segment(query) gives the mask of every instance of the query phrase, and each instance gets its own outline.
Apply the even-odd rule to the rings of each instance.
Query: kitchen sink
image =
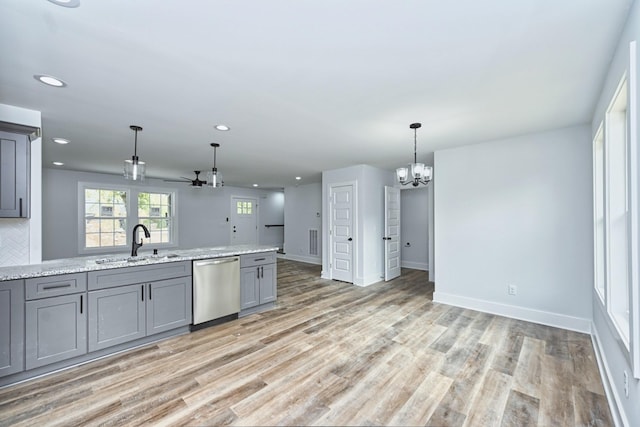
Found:
[[[162,260],[174,258],[180,256],[177,254],[171,254],[157,255],[150,255],[131,257],[132,256],[122,257],[111,257],[96,259],[94,262],[97,264],[104,264],[125,263],[129,263],[129,264],[141,262],[149,260]]]

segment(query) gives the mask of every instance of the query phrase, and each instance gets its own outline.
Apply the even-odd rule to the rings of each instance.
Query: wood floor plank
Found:
[[[613,425],[613,421],[607,403],[605,396],[601,394],[595,393],[581,387],[573,387],[575,426],[602,425]]]
[[[541,391],[542,398],[540,399],[539,424],[545,426],[571,426],[575,425],[572,378],[573,372],[571,361],[545,354],[542,360]]]
[[[502,417],[501,426],[504,427],[510,427],[533,426],[537,425],[538,421],[539,399],[533,397],[511,389],[504,413]]]
[[[499,425],[503,416],[513,379],[511,376],[495,370],[489,369],[484,377],[482,384],[479,390],[476,394],[470,407],[465,420],[465,425],[470,426],[492,426]]]
[[[522,347],[516,368],[514,374],[514,390],[539,399],[542,397],[541,392],[542,360],[545,354],[545,346],[544,341],[538,340],[533,338],[525,337],[523,341]]]
[[[33,380],[0,389],[0,426],[151,425],[167,426],[230,425],[528,425],[552,425],[613,425],[589,336],[432,302],[434,286],[424,271],[403,269],[400,278],[363,287],[320,278],[320,266],[278,259],[278,300],[274,309],[148,345]]]

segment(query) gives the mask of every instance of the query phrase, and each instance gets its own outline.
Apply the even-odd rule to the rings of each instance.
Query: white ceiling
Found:
[[[145,128],[139,135],[139,157],[147,163],[147,176],[169,178],[192,175],[192,170],[212,168],[211,142],[219,142],[218,165],[227,184],[241,186],[282,187],[296,183],[294,176],[303,176],[303,182],[319,181],[321,171],[357,164],[367,164],[391,170],[412,160],[414,136],[408,124],[418,121],[424,124],[418,132],[418,160],[432,161],[434,150],[588,122],[632,0],[417,0],[411,1],[339,0],[81,0],[78,8],[60,7],[46,0],[0,0],[0,102],[43,112],[43,162],[62,161],[67,169],[121,173],[123,160],[133,155],[132,123]],[[69,85],[64,88],[48,87],[34,80],[34,73],[59,77]],[[50,142],[53,136],[72,140],[66,147]],[[212,127],[220,122],[232,127],[230,132],[218,132]]]

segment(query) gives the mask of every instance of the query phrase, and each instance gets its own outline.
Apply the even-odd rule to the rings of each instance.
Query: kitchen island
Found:
[[[276,293],[275,272],[275,251],[279,248],[265,245],[239,245],[234,246],[188,249],[129,257],[122,254],[81,257],[48,261],[38,264],[0,268],[0,386],[13,383],[169,337],[189,332],[193,317],[193,295],[192,262],[200,260],[238,256],[240,261],[241,281],[241,315],[246,315],[275,306]],[[264,278],[265,267],[269,274],[274,280]]]

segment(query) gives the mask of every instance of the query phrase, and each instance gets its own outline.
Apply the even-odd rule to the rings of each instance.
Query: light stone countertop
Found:
[[[40,264],[32,264],[16,266],[0,267],[0,282],[4,281],[84,272],[155,264],[213,258],[273,251],[278,251],[278,247],[267,245],[238,245],[234,246],[226,246],[177,250],[163,250],[157,255],[141,252],[138,257],[132,258],[125,254],[108,254],[93,256],[79,257],[46,261]]]

